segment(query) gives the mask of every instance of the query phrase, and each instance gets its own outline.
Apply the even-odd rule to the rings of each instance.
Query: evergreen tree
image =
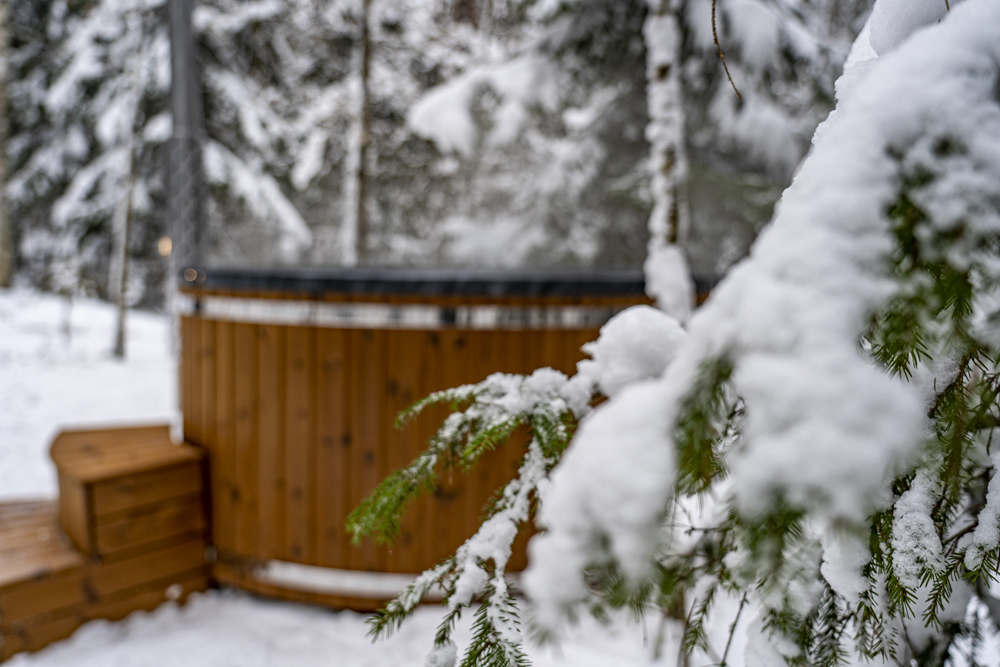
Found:
[[[155,253],[155,241],[163,234],[163,175],[159,165],[161,148],[169,133],[169,116],[164,113],[165,94],[169,84],[169,51],[161,2],[134,1],[68,4],[59,0],[15,5],[13,63],[18,73],[11,86],[14,129],[9,150],[14,168],[7,190],[17,225],[23,265],[35,282],[61,291],[103,294],[117,301],[112,284],[122,272],[112,268],[113,218],[132,215],[140,219],[127,247],[118,256],[134,258],[129,282],[122,287],[129,302],[141,301],[149,285],[162,282],[164,268]]]
[[[1000,238],[1000,41],[1000,6],[988,0],[944,4],[879,0],[837,84],[838,109],[817,132],[814,146],[750,257],[733,270],[683,330],[670,316],[644,308],[627,311],[609,322],[572,379],[544,369],[527,378],[494,375],[481,384],[431,396],[464,408],[448,418],[423,458],[389,478],[348,521],[352,532],[390,539],[408,498],[431,485],[443,467],[469,468],[483,449],[496,446],[520,423],[534,434],[518,477],[507,485],[479,532],[447,562],[425,574],[372,621],[375,635],[392,631],[435,582],[445,589],[449,607],[432,652],[432,664],[453,665],[458,654],[449,641],[454,618],[470,604],[481,605],[462,666],[523,664],[522,624],[542,638],[553,634],[569,615],[623,608],[662,616],[664,632],[691,664],[732,664],[733,635],[744,635],[746,665],[839,665],[860,659],[918,665],[979,664],[982,639],[1000,624],[1000,605],[990,591],[1000,559],[1000,485],[992,442],[1000,416],[997,321]],[[523,580],[532,604],[521,610],[502,575],[513,528],[531,514],[521,492],[539,502],[542,533],[530,543],[531,565]],[[596,393],[610,399],[591,409]]]
[[[8,27],[9,7],[4,3],[0,8],[0,145],[6,146],[8,132],[7,83],[9,73],[9,38]],[[13,237],[8,210],[6,194],[0,190],[0,287],[10,287],[13,281],[15,254],[13,246]],[[6,154],[0,154],[0,189],[6,183],[7,169]]]
[[[814,128],[832,106],[834,79],[870,3],[837,0],[804,4],[747,0],[718,1],[718,35],[743,98],[733,93],[713,37],[711,0],[659,3],[564,0],[556,3],[539,3],[525,16],[536,38],[523,40],[515,49],[489,51],[418,101],[410,118],[415,129],[458,160],[458,167],[469,175],[468,194],[452,216],[457,242],[482,231],[481,222],[490,218],[487,205],[510,213],[504,238],[518,238],[526,248],[511,243],[515,252],[530,259],[532,248],[545,248],[550,260],[554,249],[572,261],[639,264],[648,244],[673,238],[684,246],[696,275],[719,275],[744,253],[806,149]],[[512,172],[532,174],[520,190],[524,202],[501,191],[483,200],[481,193],[506,189]],[[669,190],[676,206],[663,200]],[[511,79],[532,82],[520,88]]]
[[[640,0],[542,3],[372,0],[369,7],[370,72],[367,176],[368,262],[386,264],[546,264],[638,266],[647,252],[648,224],[659,190],[650,188],[651,173],[644,36],[648,5]],[[351,191],[353,128],[359,90],[353,54],[358,53],[361,3],[348,0],[265,2],[206,0],[197,4],[195,16],[204,80],[210,262],[229,264],[340,263],[345,256],[344,232]],[[132,300],[158,304],[165,263],[154,253],[155,241],[165,232],[163,133],[167,128],[164,4],[157,2],[17,0],[11,6],[14,33],[10,196],[21,270],[33,284],[109,295],[114,202],[121,201],[127,179],[121,158],[112,170],[109,150],[122,155],[121,135],[106,145],[97,125],[108,113],[100,96],[127,89],[123,55],[140,47],[125,17],[143,8],[150,43],[144,51],[152,77],[142,95],[143,128],[136,154]],[[669,6],[679,28],[686,170],[692,223],[681,237],[696,274],[716,274],[741,255],[797,161],[830,96],[844,35],[865,4],[837,0],[800,7],[756,0],[720,0],[719,35],[747,101],[741,107],[725,81],[711,37],[709,0],[686,0]],[[770,31],[738,33],[747,12]],[[511,250],[501,255],[491,251],[499,244]],[[834,31],[819,16],[833,16]]]

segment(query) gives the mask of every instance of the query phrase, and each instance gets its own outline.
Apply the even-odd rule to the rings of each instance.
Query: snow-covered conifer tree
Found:
[[[1000,605],[991,590],[1000,557],[1000,488],[993,440],[1000,417],[1000,337],[997,332],[1000,237],[1000,6],[989,0],[955,2],[879,0],[837,83],[838,108],[816,132],[813,147],[749,257],[733,269],[683,330],[675,319],[646,307],[627,311],[607,324],[572,379],[544,369],[527,378],[494,375],[483,383],[430,397],[464,403],[466,409],[449,417],[425,456],[387,481],[376,498],[351,517],[352,530],[389,536],[404,500],[434,480],[436,465],[470,467],[479,452],[524,423],[534,434],[518,478],[507,485],[492,516],[453,558],[425,575],[374,620],[375,632],[392,630],[433,583],[443,585],[450,603],[433,655],[456,660],[449,633],[456,611],[477,600],[482,603],[462,665],[520,665],[523,627],[549,637],[573,614],[628,607],[665,618],[657,643],[669,642],[685,664],[836,665],[866,660],[909,665],[978,664],[983,636],[997,632]],[[526,493],[539,499],[542,533],[530,543],[531,566],[522,579],[531,603],[520,611],[502,576],[511,527],[529,515],[518,499]],[[589,399],[599,392],[610,399],[593,409]]]
[[[638,265],[647,254],[648,224],[664,189],[650,187],[656,154],[645,135],[656,95],[649,95],[643,27],[651,15],[645,0],[577,2],[440,2],[371,0],[370,7],[370,147],[366,173],[370,261],[380,263]],[[352,197],[353,122],[359,102],[354,54],[358,51],[360,3],[353,0],[262,2],[207,0],[197,4],[195,21],[204,76],[210,262],[230,264],[343,261],[346,202]],[[743,252],[799,158],[828,99],[846,28],[865,3],[834,0],[791,6],[759,0],[719,0],[719,34],[746,100],[741,106],[722,76],[710,27],[709,0],[668,3],[680,37],[680,80],[686,174],[691,223],[681,239],[696,274],[717,274]],[[94,125],[102,112],[97,94],[125,75],[120,60],[132,32],[105,30],[93,48],[78,35],[103,16],[105,25],[122,25],[131,4],[123,1],[19,0],[12,4],[14,38],[12,90],[11,195],[22,271],[36,284],[54,286],[52,266],[82,245],[81,290],[106,294],[112,235],[110,206],[97,201],[116,189],[110,179],[87,191],[84,177],[95,173],[94,161],[106,153]],[[167,128],[164,81],[157,63],[157,83],[146,89],[142,111],[151,124],[137,153],[138,193],[152,204],[136,212],[134,293],[156,304],[165,263],[152,251],[164,225],[161,127]],[[58,112],[51,90],[90,55],[96,65],[78,70],[84,84],[70,112]],[[163,1],[145,3],[152,43],[164,44]],[[77,222],[65,225],[57,213],[71,209]],[[162,46],[149,46],[147,58],[162,58]],[[819,17],[833,16],[834,31]]]
[[[164,0],[102,0],[91,3],[28,1],[13,4],[15,33],[11,92],[14,126],[11,139],[12,173],[8,189],[16,220],[21,260],[30,279],[41,286],[113,296],[114,221],[130,211],[135,223],[128,254],[132,260],[128,289],[131,302],[145,298],[148,306],[158,303],[166,263],[156,254],[156,241],[166,230],[164,143],[171,132],[166,97],[169,87],[169,45]],[[238,256],[267,261],[298,259],[311,240],[310,231],[280,182],[292,165],[287,152],[300,148],[302,131],[273,110],[277,99],[291,105],[280,84],[297,85],[303,63],[286,43],[306,21],[295,13],[314,3],[241,3],[237,9],[222,2],[200,4],[196,17],[206,62],[206,99],[210,108],[205,158],[211,193],[210,207],[215,214],[214,257],[218,262]],[[241,233],[249,227],[263,241],[256,255],[240,245]],[[292,15],[274,30],[256,30],[277,14]],[[283,55],[291,75],[269,59],[276,53]],[[233,227],[218,220],[236,208]],[[119,206],[131,190],[130,208]],[[247,63],[263,63],[271,68],[248,67]],[[79,272],[69,276],[68,266]]]
[[[711,0],[611,2],[566,0],[532,5],[522,39],[485,52],[467,63],[463,72],[428,92],[413,108],[410,125],[452,157],[469,178],[463,203],[445,226],[455,246],[476,254],[475,238],[488,238],[483,247],[495,247],[495,237],[518,239],[507,246],[526,261],[540,248],[578,263],[636,263],[647,253],[646,237],[654,254],[672,237],[687,250],[696,275],[719,275],[744,253],[807,147],[812,131],[831,106],[834,80],[867,8],[864,2],[791,3],[737,0],[718,2],[718,35],[743,96],[741,100],[729,85],[713,36]],[[677,285],[683,269],[672,278],[661,270],[650,285]],[[508,186],[513,174],[532,174],[518,190]],[[495,192],[500,189],[524,193],[520,200]]]
[[[7,104],[7,81],[10,73],[9,60],[9,36],[8,27],[9,7],[5,3],[0,9],[0,145],[6,146],[9,127]],[[0,190],[0,287],[10,287],[13,279],[15,257],[13,235],[11,228],[6,195]],[[0,159],[0,188],[6,183],[7,165],[6,154],[1,154]]]
[[[169,118],[162,113],[162,99],[169,83],[168,50],[160,1],[126,0],[81,9],[57,1],[36,9],[35,39],[21,41],[12,61],[20,65],[18,81],[12,83],[12,103],[20,125],[11,139],[14,168],[7,189],[16,219],[38,221],[20,231],[20,247],[29,271],[41,272],[43,285],[54,278],[51,269],[57,264],[77,266],[82,273],[70,279],[76,290],[106,293],[109,288],[109,264],[113,235],[109,226],[116,210],[130,210],[147,221],[130,252],[147,261],[134,265],[128,290],[132,300],[140,299],[146,287],[146,271],[158,276],[151,239],[155,239],[162,223],[154,223],[162,177],[153,165],[154,155],[169,132]],[[48,215],[39,220],[32,211],[41,207]],[[133,150],[133,137],[142,139]],[[130,190],[131,201],[123,202]]]

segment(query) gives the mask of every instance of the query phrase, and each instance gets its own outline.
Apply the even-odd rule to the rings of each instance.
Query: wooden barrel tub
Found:
[[[640,272],[500,272],[361,269],[346,270],[191,270],[181,286],[181,357],[179,382],[185,439],[208,450],[211,486],[211,536],[217,555],[213,574],[220,582],[270,596],[356,609],[374,609],[396,594],[411,577],[448,556],[475,531],[492,492],[516,472],[523,450],[518,442],[487,455],[473,473],[448,475],[437,492],[412,505],[396,544],[387,548],[368,541],[353,546],[343,527],[346,516],[387,474],[413,460],[447,413],[433,410],[399,431],[393,420],[402,409],[434,391],[480,381],[493,372],[526,373],[547,365],[571,375],[582,356],[581,345],[596,338],[601,325],[618,310],[648,302]],[[514,570],[525,565],[522,535],[512,566]]]

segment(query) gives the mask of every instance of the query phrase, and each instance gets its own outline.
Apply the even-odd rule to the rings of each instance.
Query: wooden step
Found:
[[[105,557],[164,539],[207,529],[204,502],[204,455],[202,449],[189,445],[173,445],[167,426],[146,427],[65,431],[58,435],[51,448],[51,456],[58,469],[60,492],[60,513],[64,529],[77,546],[92,556]]]

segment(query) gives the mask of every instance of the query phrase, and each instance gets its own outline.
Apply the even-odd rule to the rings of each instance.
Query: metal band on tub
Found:
[[[572,305],[544,306],[468,305],[451,307],[428,304],[399,304],[348,302],[329,302],[310,300],[282,300],[216,296],[195,297],[180,294],[178,305],[179,314],[213,320],[248,323],[339,328],[438,329],[569,329],[598,328],[625,307]]]

